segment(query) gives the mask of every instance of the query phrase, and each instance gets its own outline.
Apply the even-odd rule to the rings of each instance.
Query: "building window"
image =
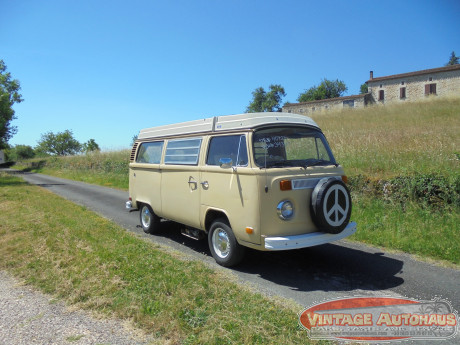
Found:
[[[425,87],[425,95],[430,95],[434,94],[435,96],[436,92],[436,83],[431,83],[433,84],[426,84]]]
[[[378,100],[380,101],[384,101],[384,95],[385,97],[384,90],[379,90],[379,96]]]
[[[429,77],[429,81],[432,81],[432,77]]]
[[[347,107],[353,108],[354,106],[354,100],[345,100],[347,101],[343,101],[343,106],[344,108]]]
[[[406,97],[406,87],[401,87],[400,90],[400,99],[405,99]]]
[[[402,81],[401,85],[404,85],[404,81]]]

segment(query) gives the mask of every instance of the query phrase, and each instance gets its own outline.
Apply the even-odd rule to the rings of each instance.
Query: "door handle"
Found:
[[[209,186],[208,181],[205,181],[201,182],[201,184],[203,187],[203,188],[207,189]]]
[[[194,177],[190,177],[188,183],[189,185],[192,189],[193,190],[197,189],[197,182],[192,178]],[[190,185],[194,184],[193,185],[193,186]]]

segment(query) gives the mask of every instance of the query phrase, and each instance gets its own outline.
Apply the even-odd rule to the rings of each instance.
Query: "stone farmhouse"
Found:
[[[406,73],[374,78],[372,70],[370,73],[370,78],[366,83],[368,86],[368,93],[359,95],[348,96],[330,99],[316,101],[297,103],[286,103],[283,107],[283,112],[289,112],[310,115],[314,113],[332,110],[337,110],[347,108],[361,108],[366,106],[375,104],[379,105],[400,103],[410,101],[419,101],[431,96],[446,97],[444,96],[460,97],[460,64],[449,66]]]

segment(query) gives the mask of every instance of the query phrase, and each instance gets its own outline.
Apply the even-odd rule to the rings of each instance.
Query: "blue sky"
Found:
[[[205,0],[171,1],[35,0],[0,0],[0,59],[4,60],[13,77],[20,80],[24,102],[14,106],[18,119],[13,122],[19,131],[9,143],[35,146],[43,133],[71,130],[81,143],[93,138],[105,151],[129,147],[132,137],[142,128],[220,115],[243,113],[251,99],[251,91],[261,86],[268,90],[269,84],[282,84],[287,94],[283,101],[295,102],[299,94],[310,87],[319,84],[323,78],[343,80],[348,87],[347,95],[358,94],[360,85],[369,79],[369,71],[373,70],[376,77],[444,66],[453,50],[460,56],[460,0],[337,1]]]

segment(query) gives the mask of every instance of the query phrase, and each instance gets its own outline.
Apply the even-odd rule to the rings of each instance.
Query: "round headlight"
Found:
[[[290,201],[286,200],[284,200],[279,203],[277,207],[277,211],[280,218],[284,220],[288,220],[288,219],[292,218],[292,217],[294,213],[294,209],[293,205]]]

